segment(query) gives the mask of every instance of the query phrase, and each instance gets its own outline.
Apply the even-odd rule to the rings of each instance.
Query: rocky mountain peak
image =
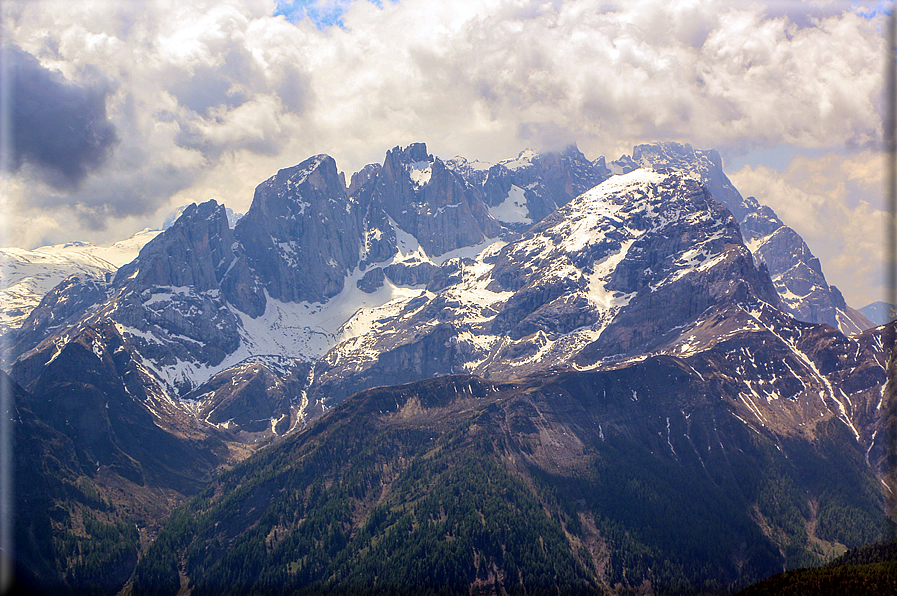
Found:
[[[442,265],[425,292],[376,321],[367,335],[339,344],[318,364],[311,393],[327,400],[387,381],[403,382],[434,375],[464,372],[501,378],[536,372],[550,367],[595,366],[607,360],[655,349],[711,310],[733,304],[778,303],[778,297],[764,269],[756,267],[732,214],[713,197],[699,179],[679,172],[658,172],[641,168],[627,175],[615,176],[574,199],[510,243],[493,245],[474,259],[451,259]]]
[[[432,154],[428,154],[426,144],[422,142],[415,142],[400,151],[401,155],[409,162],[413,162],[434,161]]]
[[[716,150],[695,150],[691,145],[672,142],[638,145],[633,148],[632,157],[624,156],[610,164],[616,173],[628,172],[640,167],[681,171],[697,177],[704,183],[712,195],[729,209],[738,221],[747,244],[756,258],[766,266],[787,311],[801,321],[829,324],[847,333],[856,333],[866,328],[862,315],[845,304],[839,293],[832,292],[825,279],[821,265],[804,241],[793,229],[783,224],[771,208],[761,204],[753,197],[743,198],[722,170],[722,158]]]
[[[127,284],[134,287],[169,286],[188,286],[200,291],[217,289],[222,276],[232,259],[231,249],[234,239],[224,206],[212,200],[200,204],[190,204],[168,230],[157,236],[142,248],[136,260],[118,270],[114,281],[115,285]]]
[[[350,197],[357,200],[362,192],[369,197],[381,169],[381,164],[368,164],[359,171],[352,174],[347,191]]]
[[[500,205],[509,194],[511,188],[516,187],[525,200],[530,223],[539,221],[574,197],[597,185],[612,174],[601,159],[591,162],[580,152],[576,145],[570,145],[557,152],[538,153],[530,149],[524,150],[514,159],[504,160],[489,170],[483,184],[487,205]]]
[[[738,221],[742,220],[746,214],[759,208],[758,204],[751,199],[745,200],[726,177],[722,168],[722,160],[717,150],[695,150],[691,145],[671,142],[638,145],[633,148],[632,157],[626,156],[612,163],[627,169],[639,167],[648,167],[658,169],[673,169],[690,173],[702,180],[713,196],[731,211]]]
[[[388,152],[371,195],[372,206],[381,210],[404,231],[414,236],[429,256],[438,256],[456,249],[477,244],[486,238],[499,236],[502,227],[491,216],[476,190],[458,173],[449,167],[440,159],[427,154],[424,143],[415,143],[403,149],[397,147]]]
[[[257,218],[261,216],[291,218],[305,214],[306,208],[313,206],[318,210],[325,208],[328,201],[333,201],[345,204],[347,196],[346,189],[338,172],[335,160],[328,155],[320,154],[308,158],[298,165],[283,169],[257,187],[249,210],[244,218],[251,215]]]
[[[341,292],[347,272],[357,265],[362,234],[359,220],[332,157],[318,154],[293,167],[282,170],[257,187],[251,207],[235,227],[234,234],[243,249],[242,257],[271,297],[286,302],[320,302]]]

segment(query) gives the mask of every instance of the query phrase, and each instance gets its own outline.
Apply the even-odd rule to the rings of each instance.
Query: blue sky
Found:
[[[321,30],[334,26],[344,27],[342,16],[354,0],[277,0],[275,15],[282,15],[292,22],[296,22],[304,18],[308,18]],[[361,0],[370,2],[378,7],[383,6],[379,0]]]

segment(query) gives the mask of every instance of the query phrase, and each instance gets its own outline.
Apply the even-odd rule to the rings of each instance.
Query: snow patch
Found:
[[[526,198],[524,189],[516,185],[512,185],[505,200],[498,205],[489,208],[489,212],[492,217],[500,222],[509,223],[521,223],[531,225],[534,221],[529,217]]]
[[[428,161],[419,161],[410,163],[406,167],[413,185],[417,188],[425,186],[430,180],[432,173],[432,164]]]
[[[520,152],[517,158],[513,159],[503,160],[498,163],[510,170],[515,170],[532,166],[534,158],[538,156],[537,152],[531,149],[525,149],[524,151]]]

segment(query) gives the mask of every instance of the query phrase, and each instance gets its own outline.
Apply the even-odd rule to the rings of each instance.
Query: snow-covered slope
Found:
[[[80,274],[86,277],[101,279],[108,273],[114,272],[116,267],[110,263],[94,256],[84,253],[71,252],[62,254],[37,250],[28,250],[13,248],[0,249],[0,321],[0,334],[4,334],[10,330],[19,328],[44,295],[64,279],[75,274]]]
[[[102,245],[95,245],[78,242],[45,246],[33,249],[37,252],[58,255],[89,255],[110,264],[116,269],[135,259],[144,245],[161,233],[161,230],[155,230],[147,228],[126,239]]]
[[[44,295],[65,279],[73,275],[80,275],[87,279],[104,280],[111,277],[119,267],[133,260],[144,245],[161,232],[146,229],[125,240],[104,245],[94,245],[78,242],[44,246],[31,250],[15,248],[0,248],[0,334],[20,327],[30,313],[40,302]]]

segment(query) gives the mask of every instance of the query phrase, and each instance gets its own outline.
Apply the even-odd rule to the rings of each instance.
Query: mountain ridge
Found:
[[[433,422],[424,404],[428,386],[465,412],[460,426],[439,417],[447,435],[478,437],[455,444],[450,460],[467,461],[473,478],[495,474],[526,510],[548,512],[544,527],[566,545],[563,577],[574,587],[602,591],[681,581],[717,592],[738,583],[730,562],[710,565],[729,570],[715,579],[683,559],[659,575],[649,570],[675,550],[671,536],[660,537],[608,500],[581,506],[550,495],[575,489],[581,471],[597,491],[608,491],[629,502],[644,490],[620,493],[593,476],[596,452],[625,481],[639,483],[610,461],[618,457],[680,494],[676,473],[684,469],[706,488],[715,508],[737,517],[737,532],[755,551],[756,574],[825,557],[845,544],[875,538],[888,459],[885,425],[892,324],[846,334],[831,324],[798,321],[795,311],[854,320],[802,241],[780,244],[776,236],[795,237],[770,211],[735,191],[720,168],[719,155],[681,145],[641,146],[617,162],[588,161],[575,147],[547,157],[530,152],[487,167],[460,159],[442,161],[419,144],[389,150],[383,165],[366,166],[346,183],[332,158],[319,154],[260,183],[248,212],[231,228],[226,208],[214,201],[193,205],[102,285],[70,277],[48,294],[11,339],[9,376],[33,412],[16,426],[44,455],[64,450],[52,519],[34,511],[19,529],[29,536],[53,527],[38,575],[75,586],[61,571],[76,564],[92,527],[149,556],[133,580],[146,588],[163,566],[166,583],[182,577],[145,548],[169,548],[148,532],[102,529],[88,518],[114,527],[133,518],[157,531],[147,495],[157,490],[171,507],[204,490],[214,471],[228,469],[251,454],[310,446],[348,418],[359,423],[352,404],[367,403],[367,414],[401,427],[382,456],[396,475],[411,473],[394,449],[422,458]],[[422,528],[423,519],[397,505],[405,498],[417,504],[423,485],[412,479],[387,503],[363,486],[336,484],[369,496],[312,500],[310,473],[294,497],[306,507],[350,507],[346,524],[322,520],[336,554],[376,507],[391,508],[379,539],[394,535],[393,522]],[[515,568],[482,543],[473,562],[458,555],[459,588],[514,585]],[[255,513],[228,526],[228,558],[245,553],[258,521]],[[320,453],[330,458],[382,448],[376,433],[338,441]],[[227,477],[235,493],[199,496],[200,509],[218,497],[238,503],[247,489],[266,503],[277,496],[271,487],[243,489]],[[214,561],[199,558],[185,580],[213,592]],[[335,580],[318,563],[289,562],[311,586]],[[819,472],[835,493],[805,475],[830,460],[853,484]],[[307,470],[336,472],[341,463],[311,461]],[[636,554],[638,579],[626,578],[624,560]],[[262,552],[275,552],[282,541],[275,526]],[[113,514],[91,491],[130,509]],[[614,533],[623,526],[640,529],[631,542]],[[374,394],[396,406],[370,411]],[[781,501],[768,502],[759,488],[767,483]],[[471,481],[439,470],[446,483]],[[492,398],[507,391],[509,411]],[[176,513],[170,523],[197,528]],[[499,432],[482,434],[486,419]],[[507,462],[529,461],[541,471]],[[350,547],[338,560],[355,560]],[[737,449],[749,455],[731,464]],[[243,502],[238,510],[262,512]],[[540,394],[538,408],[526,395]],[[650,471],[660,457],[662,472]]]
[[[257,454],[219,480],[172,517],[157,546],[139,564],[133,579],[136,593],[183,579],[194,593],[263,593],[268,586],[309,592],[364,589],[367,593],[442,590],[447,593],[564,590],[595,594],[641,589],[662,593],[690,590],[720,593],[785,566],[821,560],[820,543],[844,541],[856,545],[877,534],[876,480],[850,462],[863,458],[845,425],[833,420],[819,423],[816,447],[747,429],[688,365],[673,357],[659,356],[626,368],[547,375],[509,383],[457,375],[364,390],[277,446]],[[658,516],[672,506],[689,522],[670,531]],[[794,473],[797,461],[826,472],[824,484]],[[838,515],[855,515],[854,535],[840,534]],[[827,444],[847,446],[852,459],[835,460]],[[214,525],[223,511],[239,511],[224,525]],[[776,516],[776,508],[787,508],[800,522]],[[806,500],[818,499],[816,518]],[[527,550],[534,542],[551,548]]]
[[[741,218],[733,217],[729,236],[743,247],[730,254],[737,271],[717,274],[722,283],[751,279],[748,294],[775,305],[795,314],[792,289],[774,272],[819,268],[806,246],[775,261],[762,251],[774,236],[794,233],[752,198],[743,199],[723,174],[718,153],[693,150],[688,144],[642,145],[608,167],[602,159],[591,163],[574,147],[547,157],[524,151],[517,159],[474,168],[461,158],[445,162],[427,153],[423,143],[389,150],[383,166],[369,166],[353,176],[348,189],[331,157],[319,155],[279,172],[257,188],[251,209],[231,229],[225,209],[213,201],[186,208],[171,227],[145,245],[135,261],[121,267],[105,292],[107,304],[80,324],[112,317],[158,383],[176,400],[187,395],[202,396],[201,385],[223,371],[269,355],[292,357],[300,367],[317,362],[290,410],[290,429],[318,397],[333,361],[345,357],[327,351],[348,349],[357,363],[364,346],[385,338],[383,322],[438,296],[437,303],[423,312],[456,313],[465,293],[507,300],[463,308],[495,309],[492,332],[469,331],[460,318],[433,337],[434,347],[449,342],[473,353],[422,375],[446,374],[470,364],[475,355],[495,362],[534,353],[547,357],[561,337],[591,326],[591,346],[577,359],[563,349],[552,358],[581,366],[646,348],[642,324],[649,319],[658,328],[646,335],[662,335],[712,305],[694,292],[706,283],[672,284],[655,280],[648,295],[641,292],[655,256],[636,256],[645,250],[640,220],[621,228],[612,210],[600,215],[570,213],[570,194],[584,188],[618,188],[635,175],[634,188],[660,177],[689,179],[698,185],[684,193],[697,197],[703,191],[714,206],[713,188]],[[35,347],[55,329],[74,323],[103,296],[103,289],[83,282],[61,287],[24,324],[7,356],[10,361]],[[598,228],[580,231],[582,245],[555,264],[577,272],[571,278],[558,274],[556,283],[544,278],[548,261],[529,263],[520,251],[529,242],[553,243],[574,230],[552,229],[554,220],[584,216]],[[681,254],[687,267],[672,262],[661,266],[709,272],[711,250],[694,252],[693,242],[720,243],[720,239],[701,240],[692,222],[683,221],[675,247],[657,236],[659,250]],[[501,223],[489,211],[514,197],[530,219],[547,203],[564,205],[522,233],[514,222]],[[463,280],[473,272],[484,276],[490,267],[498,273],[480,289]],[[667,304],[686,305],[677,323],[663,324]],[[857,320],[845,307],[825,310],[829,319]],[[508,271],[539,270],[528,282],[512,281]],[[841,297],[821,280],[808,281],[827,296]],[[747,221],[765,213],[771,232]],[[508,335],[510,342],[491,353],[499,335]],[[763,268],[773,276],[775,291],[765,286]],[[682,296],[659,297],[676,286],[684,288]],[[272,422],[288,414],[282,406],[271,412]],[[615,254],[598,274],[593,263]],[[411,317],[409,334],[423,328]],[[336,391],[343,397],[366,385]],[[603,317],[611,327],[594,326]],[[446,225],[463,235],[444,233]],[[597,245],[587,234],[602,236]]]

